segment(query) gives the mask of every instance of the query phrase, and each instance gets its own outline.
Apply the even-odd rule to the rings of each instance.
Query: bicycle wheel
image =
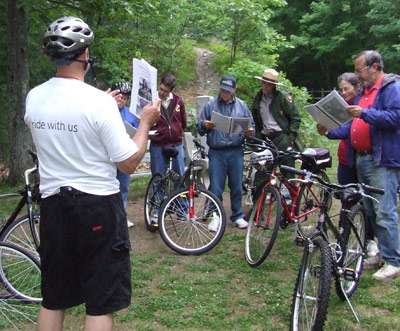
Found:
[[[35,258],[39,259],[39,255],[37,251],[37,247],[39,243],[35,243],[35,239],[34,238],[30,227],[28,214],[17,219],[7,227],[0,238],[0,241],[9,242],[13,243],[28,250],[33,254]],[[34,226],[36,234],[36,238],[39,238],[40,214],[34,213]]]
[[[221,239],[225,230],[226,224],[225,212],[221,202],[214,193],[199,187],[193,194],[194,196],[193,201],[190,201],[191,188],[183,188],[175,192],[165,200],[161,208],[159,219],[159,228],[160,234],[164,242],[173,250],[181,254],[188,255],[197,255],[208,251],[214,247]]]
[[[331,284],[332,266],[332,259],[331,250],[327,242],[319,239],[312,242],[312,248],[306,246],[297,278],[293,298],[291,316],[291,324],[290,329],[294,331],[307,330],[322,330],[326,318],[329,301]]]
[[[318,223],[320,206],[323,202],[324,194],[326,190],[322,186],[318,185],[314,185],[303,183],[300,188],[297,200],[297,205],[295,211],[295,217],[299,219],[299,226],[301,231],[305,236],[309,236],[316,228]],[[332,201],[330,196],[328,203],[328,210],[332,202]]]
[[[10,330],[10,329],[17,330],[36,330],[36,321],[39,311],[40,305],[35,303],[29,304],[22,302],[18,299],[12,296],[4,295],[0,295],[0,328],[1,330],[5,329]]]
[[[22,301],[30,303],[39,303],[42,301],[41,292],[41,274],[39,261],[27,250],[19,246],[12,243],[0,242],[0,280],[6,290],[14,297]]]
[[[247,262],[252,267],[260,265],[266,258],[270,252],[274,244],[279,229],[282,209],[280,192],[274,186],[269,186],[263,190],[265,190],[265,194],[259,197],[252,210],[249,219],[249,223],[245,243],[245,254]],[[259,217],[257,220],[257,215],[258,209],[260,209]]]
[[[154,221],[158,214],[164,197],[164,192],[162,182],[162,174],[158,173],[151,177],[151,179],[146,190],[145,199],[144,213],[146,228],[151,232],[155,232],[158,228],[158,224]]]
[[[361,205],[355,205],[349,211],[343,225],[343,233],[341,242],[338,243],[341,246],[342,254],[337,263],[344,273],[341,274],[337,274],[335,278],[336,290],[337,294],[342,300],[346,300],[346,295],[349,299],[357,288],[361,275],[364,258],[363,252],[366,244],[366,213],[364,207]]]

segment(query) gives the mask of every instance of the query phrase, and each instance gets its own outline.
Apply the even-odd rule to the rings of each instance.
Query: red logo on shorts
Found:
[[[93,229],[93,231],[97,231],[102,229],[102,227],[100,224],[99,226],[93,227],[92,231]]]

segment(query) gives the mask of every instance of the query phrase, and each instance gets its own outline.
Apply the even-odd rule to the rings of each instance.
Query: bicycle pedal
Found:
[[[304,238],[300,236],[296,236],[295,240],[294,240],[297,246],[304,247],[305,247],[305,242]]]
[[[343,271],[343,276],[345,280],[352,281],[358,281],[356,272],[355,271],[353,268],[345,268]]]

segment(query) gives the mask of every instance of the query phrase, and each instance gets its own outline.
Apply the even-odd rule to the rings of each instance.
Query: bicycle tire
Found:
[[[199,187],[196,190],[193,203],[193,208],[194,214],[191,220],[188,214],[188,210],[190,205],[189,196],[189,192],[190,188],[183,188],[175,192],[166,199],[162,205],[159,217],[159,230],[161,237],[168,247],[177,252],[184,255],[200,255],[212,249],[221,239],[224,233],[226,225],[226,221],[225,212],[221,202],[213,192]],[[212,220],[212,216],[218,216],[220,221],[215,232],[207,229]],[[211,212],[209,208],[213,205],[215,207]]]
[[[297,201],[297,205],[295,209],[295,217],[299,219],[299,227],[304,236],[309,236],[316,228],[318,223],[319,217],[319,211],[322,204],[325,190],[325,188],[319,185],[311,185],[307,183],[302,183],[300,187],[298,196]],[[324,172],[317,174],[322,177],[325,181],[329,180],[327,176]],[[331,206],[332,202],[331,196],[328,201],[328,211]],[[306,214],[307,212],[308,214],[302,217],[299,216]]]
[[[365,208],[361,205],[357,204],[357,205],[352,206],[347,215],[348,220],[344,220],[342,240],[338,243],[341,247],[342,255],[336,264],[345,272],[342,274],[337,274],[335,278],[336,292],[340,299],[346,300],[346,295],[349,299],[356,290],[360,279],[363,266],[364,258],[363,250],[366,245],[366,213]]]
[[[249,219],[248,227],[245,242],[245,254],[247,263],[253,267],[260,265],[268,256],[275,242],[280,225],[281,214],[282,212],[281,196],[278,190],[271,185],[264,189],[265,193],[259,197],[252,210]],[[261,202],[262,204],[258,221],[256,217]]]
[[[9,242],[13,243],[29,251],[33,254],[35,258],[39,259],[39,255],[37,251],[37,247],[39,246],[39,242],[36,242],[31,230],[28,214],[17,219],[8,226],[5,230],[0,238],[0,241]],[[39,237],[40,215],[34,214],[34,225],[36,232],[36,238],[40,238]]]
[[[331,250],[327,242],[318,238],[312,242],[312,250],[308,249],[308,245],[304,250],[302,261],[296,282],[291,309],[291,321],[290,330],[294,331],[311,330],[322,330],[326,319],[330,295],[332,270],[333,266],[332,259]]]
[[[8,292],[14,297],[24,302],[31,303],[39,303],[42,301],[41,292],[41,275],[40,262],[27,250],[13,243],[1,242],[0,245],[0,281]]]
[[[164,193],[162,191],[161,185],[163,177],[160,173],[155,173],[157,174],[153,175],[147,187],[144,201],[144,215],[146,228],[151,232],[155,232],[158,228],[158,224],[152,222],[152,218],[159,210],[161,206],[164,197]],[[159,195],[162,194],[162,197]]]

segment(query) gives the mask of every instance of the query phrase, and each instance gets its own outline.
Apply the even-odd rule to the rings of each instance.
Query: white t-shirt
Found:
[[[59,78],[53,78],[30,91],[26,101],[26,111],[24,119],[30,130],[37,150],[39,162],[40,188],[43,198],[59,192],[59,188],[63,186],[70,186],[87,193],[98,195],[109,195],[119,192],[119,183],[116,177],[116,167],[114,163],[124,161],[138,151],[137,146],[127,134],[120,116],[116,102],[110,95],[79,80]]]

